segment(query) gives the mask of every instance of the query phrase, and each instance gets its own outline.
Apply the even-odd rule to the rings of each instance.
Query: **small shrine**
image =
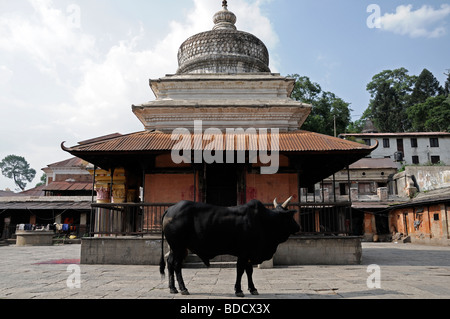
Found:
[[[291,99],[295,79],[272,73],[269,67],[269,53],[264,43],[255,36],[236,28],[237,18],[224,0],[222,9],[213,16],[213,26],[211,30],[194,35],[181,44],[178,54],[178,69],[174,74],[150,81],[150,87],[157,99],[147,103],[132,106],[132,111],[143,125],[143,131],[125,135],[116,134],[83,142],[71,147],[61,146],[64,150],[93,164],[91,172],[95,177],[96,200],[91,228],[91,236],[120,236],[158,234],[161,230],[161,218],[168,207],[182,200],[188,200],[226,206],[236,206],[256,198],[270,206],[275,197],[281,201],[293,195],[292,208],[298,210],[297,219],[304,234],[326,232],[340,234],[351,234],[351,204],[326,202],[319,189],[314,204],[306,198],[309,188],[371,153],[374,147],[302,130],[301,128],[311,111],[311,106]]]

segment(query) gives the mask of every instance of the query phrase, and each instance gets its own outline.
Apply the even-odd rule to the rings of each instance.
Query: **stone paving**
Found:
[[[0,299],[183,299],[187,300],[200,299],[234,299],[235,269],[184,269],[183,274],[191,296],[170,295],[167,286],[167,280],[161,281],[158,267],[152,266],[80,265],[76,264],[80,257],[80,244],[48,247],[22,247],[12,246],[0,247]],[[433,299],[450,298],[450,247],[436,247],[407,244],[376,243],[363,243],[363,264],[354,266],[304,266],[268,269],[255,269],[254,280],[261,296],[251,297],[257,299],[390,299],[411,299],[424,298]],[[368,272],[368,266],[374,264],[379,266],[380,289],[368,287],[367,280],[371,276],[370,284],[376,283],[377,273]],[[79,278],[80,287],[69,288],[77,283],[73,279]],[[247,282],[244,274],[243,285]]]

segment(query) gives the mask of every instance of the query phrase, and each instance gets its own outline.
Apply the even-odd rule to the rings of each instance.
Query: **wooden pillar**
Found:
[[[110,198],[112,201],[113,197],[113,192],[114,178],[114,174],[115,168],[112,168],[110,171],[110,189],[109,187],[110,194]]]
[[[349,198],[349,202],[352,202],[351,191],[351,184],[350,173],[350,169],[348,165],[347,168],[347,174],[348,186]]]
[[[140,195],[140,197],[141,203],[145,203],[145,199],[146,183],[146,170],[144,166],[142,169],[142,193],[138,195]]]
[[[193,168],[194,182],[193,201],[193,202],[197,202],[197,170],[195,165],[194,163]]]
[[[333,192],[334,202],[336,203],[337,198],[336,197],[336,184],[335,173],[333,173],[333,183],[332,181],[333,188]]]

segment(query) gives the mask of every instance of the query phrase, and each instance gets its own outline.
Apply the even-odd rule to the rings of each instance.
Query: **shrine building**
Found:
[[[337,138],[300,130],[311,111],[311,106],[291,99],[295,79],[272,73],[269,67],[269,53],[264,43],[252,34],[236,29],[236,15],[229,11],[225,0],[222,9],[213,16],[213,29],[194,35],[181,44],[178,54],[179,67],[175,74],[150,81],[150,87],[157,99],[147,103],[132,106],[132,111],[143,125],[142,131],[125,135],[117,134],[92,139],[71,147],[61,146],[65,151],[92,164],[91,172],[95,178],[96,202],[92,204],[91,237],[102,237],[159,234],[161,230],[161,218],[168,207],[182,200],[188,200],[226,206],[236,206],[256,198],[270,207],[276,197],[280,203],[292,196],[291,208],[298,210],[296,218],[304,234],[330,233],[337,234],[352,234],[351,201],[338,203],[328,200],[332,195],[322,196],[323,187],[308,198],[308,189],[370,154],[377,146],[369,146]]]

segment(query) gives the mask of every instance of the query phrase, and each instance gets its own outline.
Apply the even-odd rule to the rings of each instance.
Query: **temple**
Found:
[[[300,130],[311,111],[312,106],[290,99],[296,80],[270,72],[269,53],[264,43],[252,34],[237,30],[236,25],[237,18],[224,1],[222,9],[213,16],[213,29],[194,35],[181,44],[178,54],[178,69],[174,74],[150,81],[150,87],[157,99],[147,103],[132,106],[132,111],[143,125],[143,131],[125,135],[117,134],[85,141],[71,147],[61,146],[64,150],[93,164],[91,172],[95,177],[96,202],[92,205],[94,212],[91,222],[92,237],[153,234],[161,231],[161,217],[167,207],[181,200],[188,200],[226,206],[243,204],[255,198],[270,206],[275,197],[281,201],[293,195],[292,207],[299,211],[296,217],[304,234],[321,233],[352,234],[351,203],[338,203],[325,201],[325,197],[319,196],[312,201],[307,199],[308,189],[362,158],[368,156],[376,146],[371,147],[350,141]]]

